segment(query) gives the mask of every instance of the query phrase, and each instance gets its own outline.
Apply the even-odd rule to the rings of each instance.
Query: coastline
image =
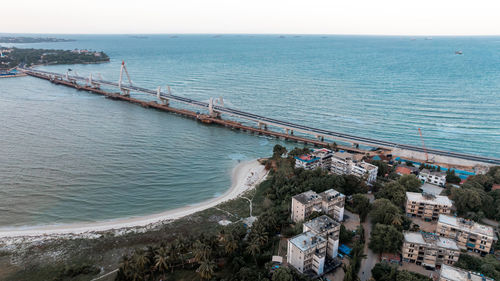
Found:
[[[226,201],[234,199],[238,197],[245,192],[252,189],[266,178],[268,173],[260,163],[256,160],[240,163],[233,168],[232,173],[231,187],[223,195],[195,204],[193,204],[155,214],[137,217],[94,222],[75,223],[56,225],[15,227],[9,228],[0,228],[0,244],[9,239],[26,238],[60,238],[65,236],[86,238],[99,237],[99,233],[114,231],[116,235],[128,233],[127,230],[141,228],[139,231],[145,231],[158,225],[190,215],[200,211],[206,210]]]

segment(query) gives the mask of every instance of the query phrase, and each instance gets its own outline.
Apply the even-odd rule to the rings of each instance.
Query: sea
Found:
[[[152,89],[169,85],[172,93],[202,101],[222,97],[226,106],[292,122],[357,135],[415,145],[423,145],[417,129],[421,128],[426,147],[500,158],[500,37],[439,37],[296,35],[202,35],[167,34],[163,35],[58,35],[54,37],[76,40],[71,42],[24,44],[0,44],[22,48],[81,49],[104,51],[112,60],[104,64],[40,66],[40,69],[64,73],[71,68],[71,73],[118,81],[121,62],[125,62],[133,84]],[[239,162],[270,156],[274,145],[281,144],[290,148],[303,145],[202,124],[177,115],[157,111],[60,86],[32,77],[0,79],[0,228],[19,227],[99,221],[142,216],[201,202],[222,194],[231,186],[231,171]],[[150,100],[154,97],[131,93],[136,97]]]

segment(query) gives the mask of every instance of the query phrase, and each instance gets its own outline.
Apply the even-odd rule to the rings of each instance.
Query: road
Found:
[[[370,216],[367,216],[366,221],[362,224],[364,229],[366,242],[365,240],[364,254],[368,257],[362,260],[360,270],[358,276],[361,281],[365,281],[370,279],[372,275],[371,272],[372,269],[378,261],[379,257],[378,254],[374,253],[368,246],[370,239],[370,235],[372,227],[372,224]],[[366,196],[370,199],[370,203],[373,203],[374,199],[374,194],[369,194]]]

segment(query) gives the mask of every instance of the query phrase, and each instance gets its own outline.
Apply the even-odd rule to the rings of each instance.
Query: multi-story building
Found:
[[[436,232],[440,236],[449,238],[455,240],[460,248],[473,251],[477,253],[486,254],[490,252],[491,248],[494,243],[495,237],[494,231],[492,227],[480,224],[473,221],[446,215],[440,215],[438,220]]]
[[[314,149],[311,154],[313,156],[319,158],[319,166],[324,169],[329,170],[331,166],[331,162],[332,156],[333,155],[331,150],[324,148],[320,149]]]
[[[326,214],[330,216],[338,221],[343,221],[344,214],[345,200],[345,195],[333,189],[329,189],[319,194],[322,199],[322,211]]]
[[[413,232],[405,232],[402,252],[403,260],[404,262],[415,263],[426,267],[435,268],[439,268],[442,264],[451,265],[458,261],[460,251],[455,241],[451,239],[445,238],[431,233]]]
[[[299,222],[304,220],[314,212],[323,212],[330,215],[337,220],[342,221],[344,212],[345,199],[344,195],[332,189],[331,189],[319,194],[313,191],[309,191],[296,195],[292,197],[291,215],[292,221]]]
[[[418,177],[421,181],[423,181],[427,183],[434,184],[440,186],[444,186],[446,183],[446,173],[444,172],[430,171],[427,169],[422,169],[419,174]]]
[[[326,215],[321,216],[309,221],[303,224],[303,233],[308,231],[313,233],[324,238],[327,242],[327,248],[326,253],[329,258],[333,258],[337,257],[338,252],[340,229],[340,223]]]
[[[294,157],[296,161],[295,162],[295,168],[302,168],[308,170],[313,170],[319,167],[320,165],[320,158],[312,155],[302,155],[298,157]]]
[[[314,191],[310,190],[292,197],[291,214],[292,221],[297,222],[302,221],[314,212],[322,212],[322,198]]]
[[[326,239],[309,231],[307,231],[288,240],[287,259],[288,264],[296,268],[299,272],[304,273],[311,271],[317,275],[323,274],[327,245]]]
[[[447,214],[451,213],[451,209],[453,205],[453,203],[447,196],[443,196],[430,194],[426,194],[410,192],[406,192],[407,201],[406,202],[406,212],[407,216],[412,217],[418,217],[422,218],[426,220],[437,220],[440,214]]]
[[[441,268],[440,273],[439,281],[495,281],[494,279],[486,277],[482,274],[474,272],[451,266],[445,265],[443,264]]]
[[[332,155],[330,171],[333,173],[343,175],[354,175],[360,178],[366,178],[366,181],[369,183],[376,181],[378,171],[378,167],[374,165],[367,163],[363,161],[359,161],[355,160],[353,155],[349,153],[345,152],[337,152]]]
[[[351,174],[352,174],[360,178],[365,178],[365,180],[369,183],[375,182],[377,177],[378,169],[378,167],[374,165],[362,161],[358,163],[353,163],[351,169]]]

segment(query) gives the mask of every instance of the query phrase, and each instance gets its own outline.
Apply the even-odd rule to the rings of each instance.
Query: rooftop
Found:
[[[345,195],[333,189],[329,189],[319,194],[322,198],[323,200],[330,201],[335,198],[340,197],[345,197]]]
[[[335,157],[343,160],[352,159],[353,159],[353,155],[349,153],[345,152],[337,152],[333,154],[334,156]]]
[[[430,194],[417,193],[413,192],[406,192],[406,196],[409,201],[413,201],[421,203],[437,205],[447,206],[451,207],[453,203],[447,196],[443,196]]]
[[[431,171],[428,169],[422,169],[420,172],[420,174],[429,174],[435,176],[446,176],[446,172]]]
[[[304,223],[304,227],[305,226],[313,232],[316,233],[321,233],[329,229],[331,229],[340,226],[340,223],[336,221],[328,216],[324,215],[321,216]]]
[[[307,231],[289,239],[291,243],[302,251],[305,251],[315,247],[320,243],[327,241],[323,238],[314,234],[311,232]]]
[[[320,160],[321,159],[317,157],[313,157],[312,155],[302,155],[298,157],[293,157],[297,160],[308,163]]]
[[[440,223],[446,224],[458,229],[477,234],[487,236],[494,237],[494,231],[492,227],[480,224],[473,221],[451,216],[440,214],[438,221]]]
[[[367,170],[372,170],[378,168],[378,167],[369,163],[363,161],[359,163],[358,164],[358,165]]]
[[[396,173],[404,175],[410,175],[412,172],[412,170],[407,167],[403,166],[398,166],[396,169]]]
[[[331,157],[332,153],[332,151],[328,149],[324,148],[320,149],[314,149],[312,153],[312,155],[314,155],[318,157],[325,158],[325,157],[327,158]]]
[[[425,245],[428,247],[437,247],[449,249],[454,250],[459,250],[459,249],[455,241],[447,238],[441,237],[437,235],[431,233],[419,232],[404,232],[404,238],[406,242]]]
[[[320,198],[320,196],[315,192],[311,190],[310,190],[303,193],[293,196],[293,198],[303,204],[306,204],[314,200],[316,200]]]
[[[440,273],[440,277],[451,281],[494,281],[494,279],[486,277],[479,273],[472,272],[462,269],[455,267],[449,266],[445,264],[444,263],[441,267]]]

